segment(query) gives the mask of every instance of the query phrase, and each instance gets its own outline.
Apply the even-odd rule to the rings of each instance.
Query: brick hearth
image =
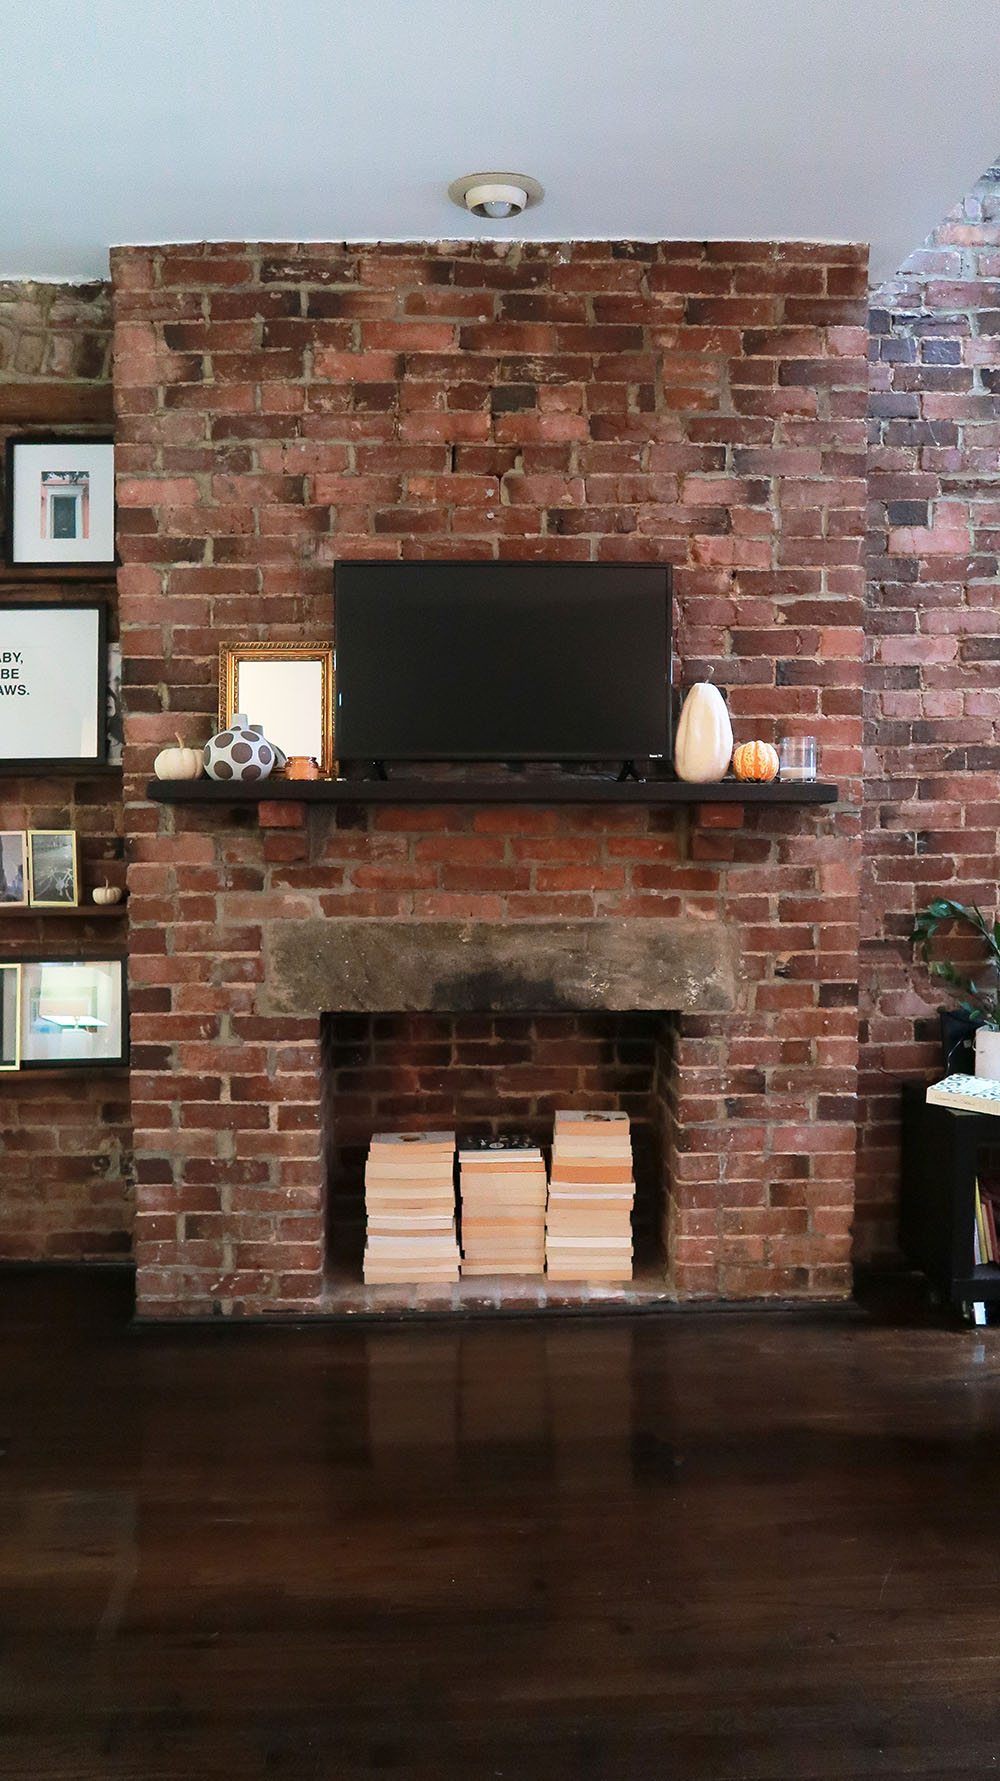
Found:
[[[318,1012],[286,998],[300,934],[327,960],[352,922],[373,924],[368,956],[393,924],[472,924],[529,940],[536,924],[596,923],[638,946],[644,923],[678,924],[718,961],[739,961],[726,998],[676,1002],[665,1119],[667,1283],[679,1296],[841,1295],[847,1291],[854,1168],[866,351],[863,251],[799,244],[461,244],[439,246],[129,248],[114,255],[122,568],[119,579],[128,704],[126,753],[140,1309],[148,1315],[323,1310],[326,1274]],[[332,563],[370,555],[672,562],[681,680],[712,674],[728,691],[738,740],[794,728],[818,735],[823,776],[841,782],[842,803],[827,809],[318,806],[276,801],[257,810],[149,804],[144,793],[154,752],[179,729],[195,740],[211,731],[219,641],[330,637]]]

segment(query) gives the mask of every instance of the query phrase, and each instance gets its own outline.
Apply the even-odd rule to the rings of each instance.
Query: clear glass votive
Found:
[[[779,769],[781,778],[788,781],[815,781],[817,774],[817,751],[815,736],[784,736],[779,743]]]

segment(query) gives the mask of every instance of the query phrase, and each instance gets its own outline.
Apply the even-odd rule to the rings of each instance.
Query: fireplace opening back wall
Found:
[[[630,1114],[636,1187],[633,1221],[635,1293],[665,1297],[664,1227],[666,1203],[665,1142],[673,1019],[663,1012],[584,1012],[504,1014],[398,1013],[358,1014],[326,1013],[321,1020],[323,1153],[326,1199],[327,1302],[331,1308],[373,1295],[375,1304],[394,1294],[405,1302],[413,1294],[391,1288],[360,1289],[364,1240],[364,1165],[374,1131],[453,1129],[462,1140],[523,1134],[549,1154],[555,1110],[619,1109]],[[546,1291],[544,1277],[502,1277],[488,1285],[476,1278],[450,1296],[518,1303]],[[561,1283],[557,1297],[588,1302],[620,1299],[621,1291],[596,1283],[577,1292]]]

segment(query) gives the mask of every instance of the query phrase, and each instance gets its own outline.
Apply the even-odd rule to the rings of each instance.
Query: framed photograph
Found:
[[[8,439],[6,488],[7,502],[7,560],[16,566],[114,564],[115,555],[114,445],[108,440],[33,437]]]
[[[98,960],[70,961],[49,960],[21,961],[20,1007],[21,1069],[58,1066],[74,1067],[97,1064],[123,1064],[128,1061],[127,995],[124,957]]]
[[[121,765],[123,760],[124,736],[122,694],[122,649],[120,643],[109,643],[108,648],[108,661],[106,707],[106,760],[109,765]]]
[[[0,605],[0,767],[36,773],[105,763],[107,711],[107,610],[105,604],[77,605],[42,602],[23,605]]]
[[[27,831],[0,831],[0,907],[24,906],[28,904]]]
[[[72,830],[28,830],[29,900],[31,905],[45,907],[76,906],[79,901],[78,854],[76,832]]]
[[[334,773],[333,738],[333,648],[322,644],[252,643],[220,647],[219,729],[225,729],[236,713],[243,713],[252,724],[261,724],[265,738],[289,756],[314,757],[325,774]]]
[[[22,968],[20,963],[0,963],[0,1071],[15,1071],[21,1068],[21,980]]]

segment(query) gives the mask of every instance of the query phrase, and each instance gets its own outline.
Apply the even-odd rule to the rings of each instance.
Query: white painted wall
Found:
[[[875,282],[890,274],[1000,151],[1000,65],[997,0],[992,0],[745,0],[355,0],[77,0],[65,7],[38,0],[0,0],[0,276],[104,276],[109,244],[185,240],[497,237],[797,238],[871,240]],[[516,223],[486,224],[465,218],[446,198],[447,182],[461,173],[493,167],[531,172],[547,187],[545,203]]]

